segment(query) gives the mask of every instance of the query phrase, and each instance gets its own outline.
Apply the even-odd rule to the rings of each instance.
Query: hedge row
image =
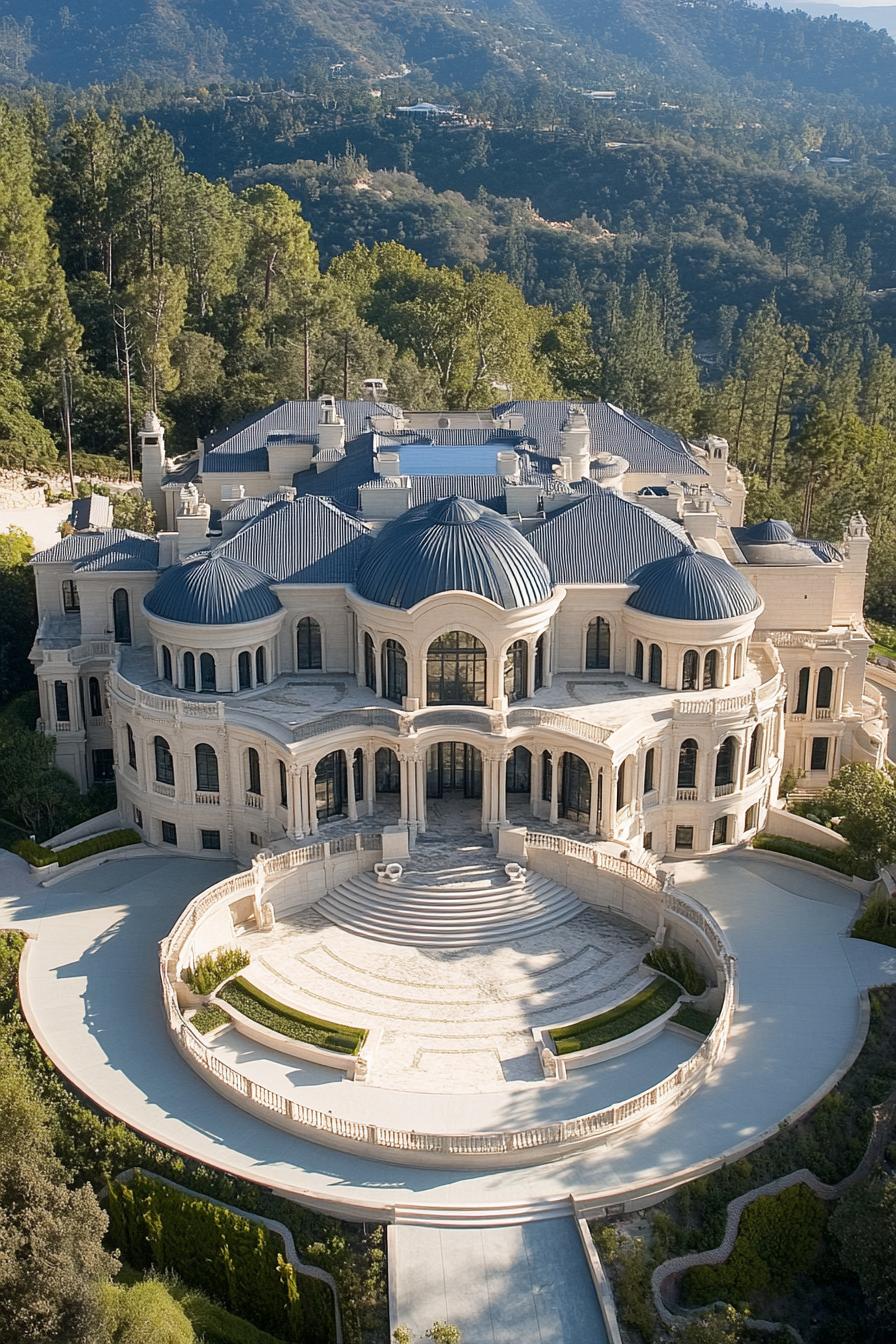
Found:
[[[199,1033],[204,1035],[231,1021],[230,1017],[224,1009],[215,1004],[205,1004],[196,1011],[189,1020],[192,1027]]]
[[[808,861],[851,876],[855,876],[872,881],[877,875],[873,864],[857,855],[848,848],[833,851],[786,837],[767,834],[755,836],[752,842],[754,848],[778,852]]]
[[[110,1180],[108,1187],[109,1236],[127,1263],[144,1270],[171,1271],[210,1296],[223,1302],[230,1311],[295,1344],[331,1344],[336,1339],[332,1292],[323,1282],[298,1276],[293,1266],[284,1258],[282,1238],[266,1228],[220,1206],[176,1190],[138,1171],[128,1185]]]
[[[275,1000],[240,977],[228,981],[219,992],[219,997],[255,1022],[288,1037],[319,1047],[345,1054],[357,1054],[366,1039],[366,1031],[314,1018]]]
[[[26,839],[14,842],[11,849],[35,868],[57,863],[62,867],[96,854],[141,842],[141,837],[134,829],[122,829],[108,832],[88,838],[58,851],[54,851],[36,842]]]
[[[698,997],[703,994],[706,988],[706,981],[697,968],[693,958],[687,951],[680,949],[657,947],[644,957],[644,964],[674,980],[691,996]]]
[[[226,979],[249,964],[250,956],[242,948],[230,948],[216,954],[206,954],[198,958],[193,968],[185,968],[182,974],[185,982],[196,994],[209,994],[214,990]]]
[[[636,995],[604,1012],[579,1023],[550,1031],[558,1055],[564,1055],[614,1040],[630,1034],[663,1014],[676,1003],[680,996],[680,986],[661,974]]]

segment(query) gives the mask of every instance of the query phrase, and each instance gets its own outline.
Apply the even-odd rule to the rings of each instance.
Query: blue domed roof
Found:
[[[633,573],[631,582],[638,584],[638,589],[626,600],[629,607],[655,616],[690,621],[722,620],[749,614],[759,606],[758,595],[746,578],[724,559],[692,549],[684,549],[675,555],[652,562]]]
[[[786,543],[794,540],[794,530],[787,520],[772,519],[767,520],[739,530],[741,539],[750,544],[779,543]]]
[[[374,602],[406,610],[433,594],[455,591],[473,592],[508,610],[538,604],[550,596],[552,587],[549,570],[527,541],[499,514],[471,500],[453,496],[418,506],[386,525],[371,547],[358,572],[357,588],[360,595]]]
[[[211,552],[166,570],[144,601],[146,610],[157,617],[182,623],[213,625],[238,624],[262,619],[278,611],[281,605],[268,586],[268,579],[251,566],[227,556]]]

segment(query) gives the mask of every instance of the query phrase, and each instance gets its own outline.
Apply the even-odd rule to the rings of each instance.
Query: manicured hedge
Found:
[[[192,1027],[201,1034],[207,1034],[231,1020],[225,1010],[214,1004],[206,1004],[198,1009],[189,1020]]]
[[[29,839],[17,840],[12,846],[13,851],[33,866],[41,867],[56,863],[62,867],[91,856],[121,847],[140,843],[142,838],[133,828],[112,831],[85,839],[56,852]]]
[[[860,857],[847,848],[834,851],[785,837],[763,833],[755,837],[751,843],[754,848],[778,852],[821,865],[835,871],[872,881],[877,875],[873,865],[867,860]]]
[[[242,948],[230,948],[216,954],[207,954],[199,958],[193,968],[184,968],[183,979],[196,994],[209,994],[229,976],[249,965],[250,957]]]
[[[680,996],[680,987],[661,974],[636,995],[601,1014],[575,1024],[550,1031],[558,1055],[565,1055],[626,1036],[660,1016],[675,1004]]]
[[[225,983],[217,996],[254,1021],[285,1036],[336,1052],[357,1055],[366,1038],[366,1031],[317,1019],[281,1003],[267,995],[239,976]]]
[[[659,947],[654,949],[643,959],[646,965],[664,974],[678,983],[688,995],[697,997],[703,994],[706,988],[706,981],[697,969],[693,957],[685,950]]]
[[[877,898],[869,901],[858,917],[851,932],[852,937],[873,941],[896,948],[896,898]]]
[[[696,1009],[690,1004],[686,1003],[681,1005],[671,1021],[696,1032],[704,1036],[708,1036],[716,1022],[717,1017],[710,1013]]]

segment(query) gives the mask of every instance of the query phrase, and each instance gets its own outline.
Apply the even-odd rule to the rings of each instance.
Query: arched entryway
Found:
[[[315,803],[318,822],[325,821],[330,818],[347,815],[348,783],[345,753],[340,750],[331,753],[318,761],[315,771]]]
[[[472,799],[482,797],[482,758],[479,749],[469,744],[458,742],[440,742],[429,748],[426,759],[426,792],[428,798],[439,799],[450,797]]]
[[[591,772],[586,762],[573,753],[565,752],[561,758],[559,777],[558,814],[563,818],[588,824],[590,819],[591,803]]]

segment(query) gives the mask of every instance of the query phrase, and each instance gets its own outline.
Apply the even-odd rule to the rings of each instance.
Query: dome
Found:
[[[267,579],[254,568],[230,557],[212,552],[167,569],[143,602],[148,613],[163,619],[192,624],[218,625],[237,624],[259,620],[271,615],[281,609],[279,601],[269,588]]]
[[[639,587],[627,600],[628,607],[656,616],[687,621],[713,621],[748,615],[760,606],[757,593],[745,577],[725,559],[691,549],[684,549],[675,555],[652,562],[635,572],[631,581]]]
[[[499,514],[473,501],[455,496],[415,507],[386,525],[371,547],[358,572],[357,589],[361,596],[374,602],[406,610],[436,593],[461,591],[477,594],[508,610],[542,603],[553,589],[548,569],[527,541]]]
[[[768,519],[749,527],[740,530],[740,535],[744,541],[751,545],[769,543],[788,543],[794,541],[794,532],[792,527],[786,520]]]

